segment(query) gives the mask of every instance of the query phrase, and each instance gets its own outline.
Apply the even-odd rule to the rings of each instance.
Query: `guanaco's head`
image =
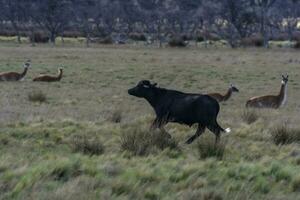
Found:
[[[232,84],[230,86],[231,91],[234,92],[239,92],[239,89],[237,88]]]
[[[283,85],[287,84],[289,76],[287,74],[286,76],[282,75],[282,84],[285,84]]]
[[[24,66],[23,64],[24,68],[30,68],[31,66],[31,60],[27,60],[24,64]]]

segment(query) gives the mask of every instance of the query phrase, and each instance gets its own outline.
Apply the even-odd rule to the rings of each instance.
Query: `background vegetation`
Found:
[[[300,15],[300,0],[187,0],[183,1],[179,0],[85,0],[0,0],[0,35],[9,36],[16,36],[19,43],[23,42],[21,37],[27,37],[33,44],[37,42],[50,42],[55,44],[57,37],[61,37],[64,43],[64,37],[83,37],[84,43],[88,46],[92,43],[100,43],[105,44],[116,43],[121,44],[133,41],[142,41],[148,44],[155,43],[161,47],[167,43],[171,46],[185,47],[188,43],[203,42],[208,45],[211,41],[221,41],[230,47],[247,46],[260,46],[269,47],[269,40],[278,41],[287,40],[291,42],[289,46],[300,47],[299,19]]]
[[[96,48],[59,47],[53,48],[43,45],[28,48],[28,45],[3,44],[0,48],[0,61],[1,71],[13,70],[22,71],[22,63],[29,57],[32,61],[32,66],[23,82],[1,82],[0,96],[0,199],[201,199],[299,199],[300,186],[299,105],[299,52],[291,49],[227,49],[211,47],[207,49],[199,48],[176,49],[172,48],[155,49],[151,47],[135,47],[107,45]],[[167,125],[167,131],[172,135],[172,139],[167,139],[159,132],[149,132],[149,126],[155,115],[146,101],[130,97],[126,91],[142,79],[149,79],[158,82],[160,86],[190,92],[225,92],[232,82],[239,88],[241,92],[227,102],[221,104],[220,122],[223,127],[231,127],[233,133],[222,136],[221,143],[217,149],[212,148],[214,137],[211,133],[207,132],[191,145],[185,145],[184,141],[195,132],[196,127],[191,128],[175,124]],[[257,95],[279,93],[281,74],[289,71],[290,77],[288,85],[288,104],[278,110],[244,110],[247,98]],[[61,82],[55,83],[37,83],[30,80],[39,73],[56,73],[58,66],[63,66],[65,74]]]

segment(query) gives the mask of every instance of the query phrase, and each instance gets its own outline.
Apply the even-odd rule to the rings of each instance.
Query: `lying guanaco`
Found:
[[[30,61],[29,59],[28,61],[24,63],[24,69],[22,73],[14,72],[6,72],[0,73],[0,81],[18,81],[23,80],[23,79],[25,76],[27,72],[29,67],[31,66]]]
[[[212,93],[206,94],[212,97],[218,101],[219,102],[227,101],[232,95],[235,92],[239,92],[239,91],[235,86],[231,84],[228,90],[225,95],[223,95],[219,93]]]
[[[60,81],[62,77],[63,73],[63,69],[61,68],[58,69],[58,74],[57,76],[43,75],[39,75],[39,76],[34,78],[33,81],[48,82],[53,82]]]
[[[246,107],[265,108],[272,108],[276,109],[282,106],[286,103],[287,99],[287,87],[288,77],[290,76],[286,75],[287,76],[282,75],[282,79],[280,91],[278,95],[270,95],[255,97],[250,98],[246,103]]]

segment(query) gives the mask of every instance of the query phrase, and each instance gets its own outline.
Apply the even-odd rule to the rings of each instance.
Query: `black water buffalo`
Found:
[[[156,114],[156,118],[152,124],[151,128],[159,128],[165,132],[163,127],[169,122],[174,122],[191,126],[196,123],[198,124],[198,128],[195,134],[186,141],[187,145],[191,143],[205,131],[206,127],[215,134],[216,138],[216,144],[219,140],[221,132],[230,132],[229,128],[225,130],[217,123],[217,116],[219,112],[220,107],[218,102],[210,96],[198,94],[185,93],[173,90],[170,90],[162,88],[158,88],[156,84],[151,84],[151,82],[147,80],[144,80],[139,82],[136,86],[128,90],[128,94],[141,98],[145,98],[150,104],[154,109]]]

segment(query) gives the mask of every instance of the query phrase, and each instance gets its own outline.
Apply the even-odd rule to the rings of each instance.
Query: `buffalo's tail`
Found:
[[[231,131],[231,129],[229,128],[223,129],[218,123],[218,122],[215,123],[216,129],[217,129],[221,132],[230,133]]]

